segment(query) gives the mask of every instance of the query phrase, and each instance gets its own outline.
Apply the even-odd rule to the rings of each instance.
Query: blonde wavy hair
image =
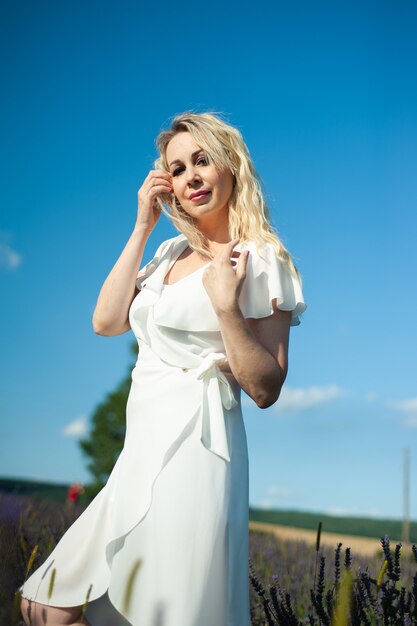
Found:
[[[166,155],[166,150],[169,142],[179,132],[189,132],[197,144],[205,151],[209,161],[220,171],[227,169],[231,171],[235,178],[234,188],[228,204],[229,208],[229,235],[231,240],[239,238],[241,242],[253,241],[259,254],[262,254],[262,248],[265,243],[270,243],[274,248],[277,256],[301,282],[301,276],[293,261],[289,252],[270,223],[270,213],[261,190],[262,182],[254,167],[247,147],[239,130],[222,120],[217,113],[201,113],[185,112],[176,116],[172,120],[170,129],[161,132],[156,139],[156,145],[159,155],[155,162],[155,169],[163,169],[169,171]],[[159,206],[177,229],[185,235],[191,248],[203,256],[213,259],[214,254],[208,249],[207,240],[198,228],[193,217],[186,213],[174,195],[162,193],[158,199]]]

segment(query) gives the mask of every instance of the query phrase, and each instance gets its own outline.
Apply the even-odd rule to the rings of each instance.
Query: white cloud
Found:
[[[377,395],[376,393],[371,391],[366,394],[365,393],[364,399],[369,402],[372,402],[377,400]]]
[[[271,485],[267,487],[267,493],[270,495],[275,495],[283,497],[288,497],[292,495],[293,493],[292,491],[286,488],[280,487],[275,485]]]
[[[277,505],[271,500],[265,499],[263,499],[255,504],[254,506],[257,508],[263,508],[268,509],[272,508]]]
[[[14,269],[19,266],[22,262],[22,256],[12,249],[8,244],[0,242],[0,268]]]
[[[392,408],[402,413],[405,417],[403,425],[408,428],[417,428],[417,397],[414,397],[400,401],[388,402],[387,405]]]
[[[275,509],[283,506],[283,499],[290,499],[295,494],[292,490],[282,487],[275,485],[269,485],[266,489],[266,497],[262,498],[254,504],[255,507],[265,509]]]
[[[73,421],[68,424],[61,430],[61,434],[65,437],[78,438],[86,435],[88,430],[87,423],[85,416],[80,416],[79,418]]]
[[[349,392],[336,385],[322,386],[324,387],[315,386],[311,386],[307,388],[296,388],[284,386],[275,407],[277,412],[282,413],[294,413],[310,409],[324,404],[347,394]]]

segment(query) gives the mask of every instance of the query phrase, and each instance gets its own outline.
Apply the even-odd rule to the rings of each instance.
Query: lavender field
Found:
[[[322,625],[326,626],[363,625],[417,625],[417,550],[415,545],[403,551],[400,544],[391,548],[388,537],[382,538],[380,554],[371,559],[352,554],[348,546],[336,545],[332,548],[321,546],[319,533],[315,547],[301,541],[279,539],[270,533],[251,531],[248,570],[250,585],[252,626],[276,625],[283,626]],[[27,576],[42,563],[67,529],[85,507],[80,505],[72,508],[34,496],[3,494],[0,498],[0,626],[24,626],[19,613],[20,597],[15,593]],[[92,626],[113,626],[112,618],[103,616]]]

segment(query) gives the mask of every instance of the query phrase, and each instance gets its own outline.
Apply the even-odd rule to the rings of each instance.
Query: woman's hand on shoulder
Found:
[[[151,232],[155,226],[161,214],[161,209],[157,201],[157,197],[162,194],[173,194],[172,179],[172,175],[166,171],[161,169],[159,170],[151,170],[148,174],[138,192],[138,211],[135,229]]]
[[[240,239],[235,239],[226,244],[221,251],[216,254],[214,258],[203,273],[202,280],[204,286],[211,300],[213,307],[217,314],[233,312],[239,308],[238,301],[242,286],[246,277],[246,273],[248,254],[247,250],[241,253],[232,250],[238,243]],[[230,258],[238,258],[234,267]]]

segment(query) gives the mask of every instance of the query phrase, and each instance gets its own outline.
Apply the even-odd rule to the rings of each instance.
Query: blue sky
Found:
[[[95,406],[128,374],[133,333],[111,338],[96,336],[90,323],[98,292],[129,237],[137,214],[137,193],[155,158],[154,139],[174,114],[190,109],[220,111],[241,130],[266,188],[274,224],[302,273],[307,310],[300,326],[291,329],[288,379],[278,404],[262,412],[246,397],[243,402],[250,457],[250,503],[254,506],[398,517],[402,515],[402,457],[405,446],[411,453],[411,515],[417,520],[417,311],[415,245],[417,226],[417,82],[416,3],[303,2],[266,2],[259,5],[212,2],[208,5],[159,3],[155,8],[132,2],[26,2],[3,4],[0,42],[2,59],[0,282],[2,297],[1,317],[0,442],[0,476],[65,481],[89,479],[76,439],[86,432]],[[163,215],[147,245],[144,261],[148,261],[159,242],[178,233]]]

